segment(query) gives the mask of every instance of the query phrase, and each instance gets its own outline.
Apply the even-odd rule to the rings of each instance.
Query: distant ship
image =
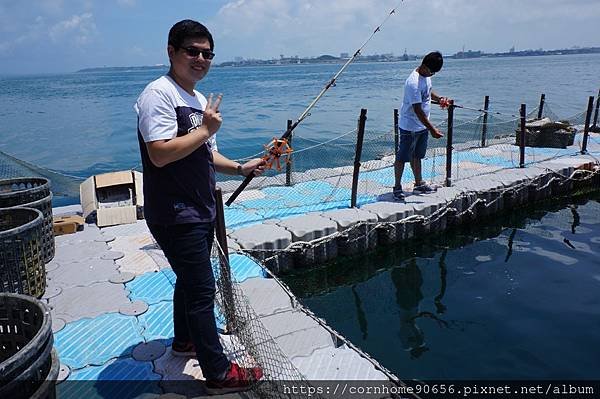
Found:
[[[406,47],[404,53],[402,57],[402,61],[409,61],[409,57],[407,53],[407,50]]]

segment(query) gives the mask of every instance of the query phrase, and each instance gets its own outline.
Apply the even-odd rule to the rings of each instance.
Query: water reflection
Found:
[[[420,357],[422,353],[428,350],[425,344],[424,334],[417,324],[417,319],[419,316],[419,304],[423,297],[421,290],[423,284],[423,280],[421,272],[417,264],[416,259],[412,259],[406,266],[393,269],[390,273],[390,277],[396,290],[395,295],[399,310],[399,337],[402,343],[404,349],[410,353],[411,357],[416,358]]]

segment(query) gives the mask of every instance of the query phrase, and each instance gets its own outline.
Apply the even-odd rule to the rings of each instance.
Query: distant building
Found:
[[[344,59],[348,59],[349,57],[349,53],[345,52],[341,52],[343,53],[340,53],[340,58]]]

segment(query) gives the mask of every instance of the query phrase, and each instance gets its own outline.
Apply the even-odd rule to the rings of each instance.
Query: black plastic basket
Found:
[[[42,255],[44,263],[49,263],[54,258],[55,252],[55,245],[53,227],[52,202],[52,192],[48,196],[33,202],[21,205],[19,207],[33,208],[39,210],[43,214],[42,233]]]
[[[37,201],[50,195],[50,182],[48,179],[41,177],[22,177],[24,178],[4,179],[0,179],[0,208],[5,208],[17,206]]]
[[[43,232],[42,253],[44,262],[48,263],[54,258],[55,250],[55,246],[53,230],[52,207],[52,194],[50,190],[50,184],[49,180],[41,177],[26,177],[12,179],[0,180],[0,208],[23,207],[35,208],[41,211],[44,217],[43,228]]]
[[[51,329],[51,317],[49,311],[43,302],[28,296],[16,294],[0,294],[0,328],[3,332],[0,336],[0,397],[13,399],[28,398],[55,398],[55,385],[59,368],[59,362],[58,357],[53,349],[53,337]]]
[[[0,292],[24,294],[40,298],[44,294],[46,285],[45,267],[42,254],[43,215],[38,209],[14,207],[16,208],[0,209]]]

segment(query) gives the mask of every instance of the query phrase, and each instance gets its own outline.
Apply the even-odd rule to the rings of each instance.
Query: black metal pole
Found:
[[[544,107],[545,101],[545,94],[541,94],[539,106],[538,110],[538,114],[537,119],[541,119],[543,114]]]
[[[292,156],[291,153],[288,159],[288,162],[286,162],[286,186],[291,186],[292,182],[291,183],[292,171]],[[287,120],[287,131],[291,128],[293,121],[291,120]],[[291,134],[288,138],[288,144],[291,148],[292,144],[292,136]]]
[[[230,265],[227,241],[226,228],[224,213],[223,198],[221,188],[217,187],[215,191],[216,207],[215,233],[217,241],[221,249],[218,253],[220,266],[220,274],[219,278],[221,288],[223,292],[224,311],[228,330],[230,331],[234,330],[236,325],[235,314],[235,308]]]
[[[521,104],[520,113],[520,158],[519,167],[524,169],[525,165],[525,143],[526,121],[526,104]]]
[[[399,142],[399,114],[398,109],[394,109],[394,155],[395,157],[398,150]]]
[[[589,134],[591,117],[593,109],[594,104],[594,97],[590,96],[588,100],[588,106],[586,114],[584,129],[584,134],[581,152],[582,154],[586,154],[587,152],[587,146]]]
[[[485,147],[486,145],[487,128],[488,118],[489,100],[489,96],[485,96],[484,103],[484,111],[482,130],[481,147]]]
[[[453,140],[453,124],[454,104],[454,100],[449,100],[448,112],[447,129],[447,136],[446,159],[446,178],[445,184],[448,188],[451,186],[452,170],[452,162]]]
[[[359,116],[358,125],[357,140],[355,158],[354,164],[352,185],[351,200],[351,206],[352,208],[356,207],[357,203],[357,198],[358,182],[361,163],[360,164],[361,159],[364,136],[365,127],[367,118],[367,109],[361,109],[360,118]]]
[[[596,104],[595,109],[593,126],[597,128],[598,126],[598,120],[600,104],[600,89],[596,98]]]

